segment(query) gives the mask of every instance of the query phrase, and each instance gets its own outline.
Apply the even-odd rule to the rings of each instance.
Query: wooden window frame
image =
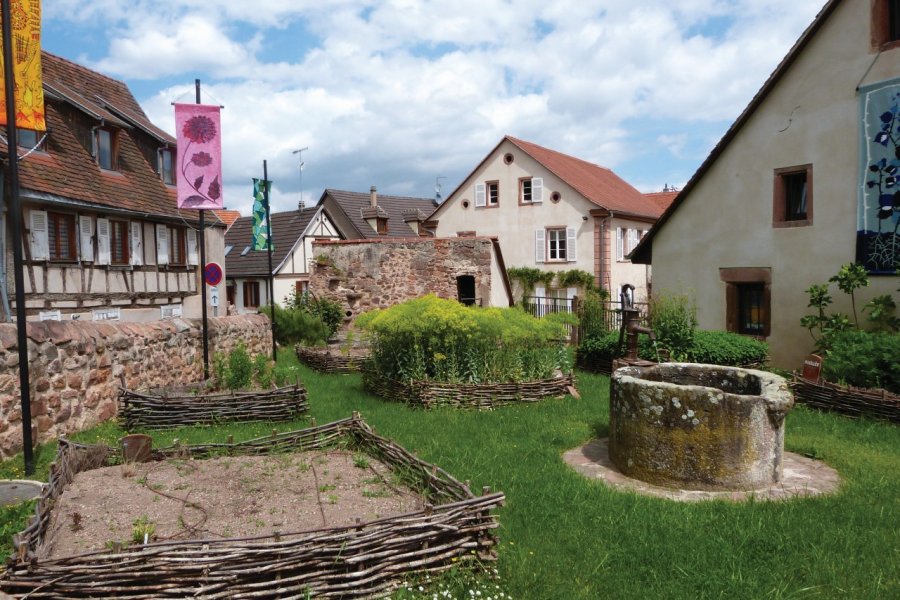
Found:
[[[814,199],[813,164],[807,164],[789,167],[779,168],[774,170],[772,226],[776,228],[786,228],[811,226],[813,222]],[[788,204],[788,187],[786,183],[786,178],[804,173],[806,180],[806,217],[801,219],[789,219],[787,214]]]
[[[131,232],[130,223],[126,221],[109,219],[110,264],[118,266],[130,265],[130,244]],[[122,256],[117,259],[116,254],[118,250]]]
[[[533,205],[533,186],[531,177],[525,177],[523,178],[519,178],[519,193],[518,197],[520,205]],[[526,195],[527,194],[528,198],[526,201]]]
[[[95,159],[101,169],[109,171],[114,171],[118,170],[118,155],[119,149],[118,130],[110,127],[98,127],[94,128]],[[105,166],[101,159],[101,136],[102,132],[109,133],[110,141],[110,166]]]
[[[545,227],[546,247],[546,262],[558,262],[562,263],[569,262],[568,256],[567,229],[564,225],[559,227]],[[554,232],[557,236],[561,235],[563,257],[559,257],[560,250],[559,245],[560,241],[558,236],[556,241],[557,245],[556,253],[556,257],[552,257],[551,237]]]
[[[76,218],[74,214],[47,211],[47,229],[48,251],[49,261],[60,262],[76,262],[78,259],[76,241],[81,234],[76,226]],[[69,256],[61,256],[60,232],[61,228],[60,225],[64,225],[67,230],[68,240],[68,248]]]
[[[379,234],[388,234],[388,219],[384,217],[376,217],[376,232]]]
[[[881,52],[900,47],[900,0],[873,0],[872,5],[871,28],[871,52]]]
[[[752,268],[719,268],[720,280],[726,284],[726,330],[731,332],[758,338],[768,338],[771,333],[771,269],[762,267]],[[749,333],[743,332],[740,320],[741,314],[741,296],[742,288],[751,285],[758,285],[762,287],[762,296],[763,326],[761,331]]]
[[[176,185],[176,171],[175,167],[176,153],[174,148],[164,147],[159,149],[158,154],[158,169],[160,178],[165,185]],[[166,172],[164,156],[167,155],[171,157],[169,172]]]
[[[35,130],[24,128],[17,129],[17,144],[21,149],[32,150],[39,152],[43,152],[43,143],[42,139],[43,133]],[[33,135],[33,143],[29,140],[28,144],[24,143],[24,139],[27,135],[30,139]]]
[[[485,181],[485,204],[487,208],[495,208],[499,206],[499,201],[500,197],[499,190],[499,180]],[[494,192],[493,196],[494,200],[492,203],[492,188]]]
[[[186,232],[184,227],[169,227],[169,248],[168,265],[178,267],[187,267],[187,251]]]
[[[244,281],[242,286],[243,296],[243,306],[246,308],[259,308],[261,299],[260,296],[260,285],[259,281]],[[252,304],[251,300],[256,302]],[[248,290],[250,290],[250,294],[248,294]]]

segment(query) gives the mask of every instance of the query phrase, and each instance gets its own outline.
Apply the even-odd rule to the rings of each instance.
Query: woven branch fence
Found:
[[[428,502],[423,510],[347,526],[245,538],[174,541],[127,547],[123,550],[86,553],[47,561],[39,558],[54,504],[78,472],[121,462],[121,451],[111,447],[82,445],[61,438],[56,462],[51,467],[49,480],[37,504],[36,513],[24,531],[12,537],[15,550],[0,581],[0,589],[8,593],[33,598],[71,599],[82,598],[148,598],[261,599],[318,597],[331,598],[379,597],[388,593],[412,572],[439,572],[461,564],[480,565],[476,560],[495,561],[497,519],[492,511],[503,504],[504,495],[485,488],[479,497],[439,467],[422,461],[399,446],[378,435],[355,414],[352,418],[322,426],[236,443],[177,446],[153,451],[153,460],[222,455],[255,455],[348,446],[378,458],[422,493]]]
[[[368,359],[368,353],[345,354],[339,351],[335,352],[332,348],[314,348],[296,345],[296,353],[300,361],[316,371],[324,373],[353,373],[361,371],[361,364]]]
[[[451,406],[459,408],[491,409],[498,406],[513,404],[531,403],[550,398],[564,397],[575,384],[573,375],[520,383],[478,384],[453,384],[428,381],[414,381],[409,384],[379,376],[373,369],[363,368],[363,382],[365,389],[384,399],[401,401],[411,405],[427,408],[439,406]]]
[[[171,428],[189,425],[214,423],[228,421],[279,421],[292,420],[309,411],[307,390],[300,383],[267,391],[186,394],[167,391],[138,392],[122,388],[119,397],[118,413],[126,430]]]
[[[796,402],[817,408],[837,412],[847,415],[857,417],[863,415],[886,420],[896,423],[900,423],[900,395],[893,394],[882,389],[876,390],[850,387],[826,382],[817,383],[801,378],[795,372],[791,384]]]

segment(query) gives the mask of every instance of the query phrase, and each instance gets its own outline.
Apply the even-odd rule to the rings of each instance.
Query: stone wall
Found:
[[[174,319],[142,323],[65,321],[28,322],[27,329],[31,390],[31,410],[34,439],[43,442],[61,435],[90,427],[115,415],[117,397],[122,377],[129,389],[143,389],[201,381],[203,374],[202,325],[200,319]],[[19,382],[17,331],[15,324],[0,324],[0,456],[5,457],[22,450],[22,433]],[[271,329],[268,318],[262,315],[242,315],[208,319],[210,365],[216,352],[228,352],[240,342],[244,343],[250,354],[271,353]]]
[[[475,297],[489,305],[491,285],[492,242],[490,238],[412,238],[408,239],[379,240],[316,241],[313,245],[314,266],[310,274],[310,290],[314,295],[338,301],[343,305],[347,322],[368,309],[386,307],[431,293],[443,298],[458,298],[457,277],[468,274],[475,278]]]

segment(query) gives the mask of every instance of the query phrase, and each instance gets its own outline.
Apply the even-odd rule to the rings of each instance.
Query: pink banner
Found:
[[[175,110],[178,164],[177,187],[177,200],[179,208],[194,209],[223,209],[221,166],[221,143],[220,106],[175,103]]]

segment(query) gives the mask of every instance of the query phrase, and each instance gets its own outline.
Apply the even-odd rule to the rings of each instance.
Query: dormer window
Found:
[[[174,165],[175,153],[173,148],[161,148],[158,153],[158,171],[163,182],[168,185],[173,185],[176,183]]]
[[[17,129],[17,142],[18,146],[29,150],[33,149],[40,150],[43,148],[38,147],[38,144],[41,139],[41,134],[35,130],[27,129]]]
[[[375,220],[377,221],[376,226],[376,230],[378,234],[388,234],[388,218],[379,217]]]
[[[103,128],[99,127],[95,129],[94,140],[95,156],[98,163],[101,168],[107,170],[117,170],[117,158],[118,148],[117,131],[110,128]]]

